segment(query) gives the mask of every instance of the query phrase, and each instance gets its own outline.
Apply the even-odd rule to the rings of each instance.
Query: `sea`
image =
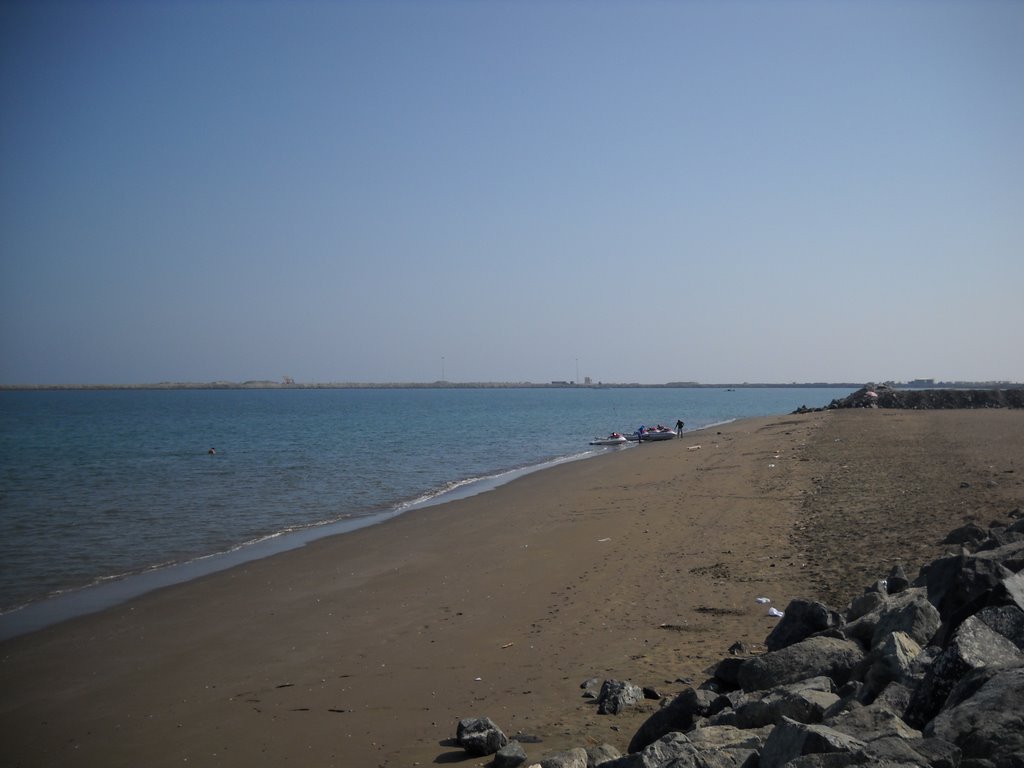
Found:
[[[594,448],[588,441],[615,431],[632,434],[640,425],[674,425],[680,418],[689,432],[741,418],[789,413],[801,406],[818,407],[851,393],[849,388],[580,388],[451,388],[0,390],[0,640],[121,602],[143,592],[379,522],[415,508],[489,490],[524,473],[622,448]]]

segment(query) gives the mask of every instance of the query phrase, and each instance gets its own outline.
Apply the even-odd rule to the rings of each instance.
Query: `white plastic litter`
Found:
[[[764,597],[758,597],[757,599],[756,597],[756,602],[762,604],[767,604],[771,603],[771,602],[770,598]]]
[[[768,615],[774,617],[783,617],[784,613],[773,607],[768,609]]]

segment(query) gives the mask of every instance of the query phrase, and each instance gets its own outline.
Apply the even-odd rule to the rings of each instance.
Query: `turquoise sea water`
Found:
[[[0,401],[0,613],[65,592],[84,600],[88,586],[231,550],[236,558],[263,551],[253,542],[285,539],[284,532],[303,531],[305,537],[343,530],[346,522],[366,523],[456,491],[464,494],[499,483],[509,472],[594,453],[587,441],[615,430],[630,433],[642,424],[671,426],[681,417],[688,431],[742,417],[788,413],[801,405],[822,406],[849,390],[784,388],[716,389],[607,388],[525,389],[472,389],[4,391]]]

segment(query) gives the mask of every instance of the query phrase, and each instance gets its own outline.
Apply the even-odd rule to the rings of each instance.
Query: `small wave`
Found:
[[[557,457],[539,463],[525,465],[485,475],[467,478],[450,482],[405,501],[401,502],[394,507],[394,512],[399,513],[452,500],[470,497],[496,488],[524,475],[562,464],[599,455],[602,451],[588,450],[580,453]]]

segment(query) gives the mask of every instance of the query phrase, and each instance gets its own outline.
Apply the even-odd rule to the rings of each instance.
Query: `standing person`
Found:
[[[681,420],[677,420],[676,425],[676,430],[677,436],[681,436],[683,429],[685,423]]]

